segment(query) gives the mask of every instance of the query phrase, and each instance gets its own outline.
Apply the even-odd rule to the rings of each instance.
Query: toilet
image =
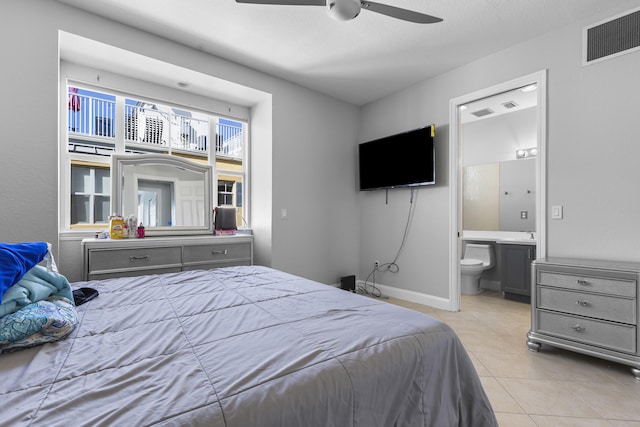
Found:
[[[483,291],[479,287],[480,278],[483,271],[495,267],[495,258],[493,246],[485,244],[472,244],[470,243],[465,246],[464,258],[460,260],[461,280],[461,294],[477,294]]]

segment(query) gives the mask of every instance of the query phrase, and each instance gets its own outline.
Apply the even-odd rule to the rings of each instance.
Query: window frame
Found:
[[[243,187],[241,204],[244,210],[243,222],[248,225],[246,219],[249,209],[250,203],[248,199],[249,175],[248,136],[247,132],[249,128],[247,120],[234,117],[224,116],[208,110],[152,98],[105,86],[100,86],[83,82],[78,79],[66,77],[61,79],[60,89],[63,106],[60,116],[61,130],[59,149],[59,223],[58,228],[60,234],[77,232],[98,231],[103,229],[108,225],[104,223],[82,224],[71,224],[72,210],[71,172],[72,166],[80,164],[109,169],[111,174],[111,154],[123,154],[128,151],[127,146],[129,142],[125,140],[124,106],[126,98],[138,99],[143,102],[155,103],[165,107],[189,111],[209,117],[208,143],[206,156],[197,156],[199,160],[211,165],[213,169],[211,188],[217,190],[219,173],[237,175]],[[69,87],[75,87],[116,96],[115,114],[111,130],[114,135],[113,144],[114,150],[108,155],[103,155],[73,152],[69,151],[70,135],[68,128],[68,104]],[[242,133],[242,146],[241,173],[224,169],[217,170],[216,163],[218,159],[216,151],[216,140],[217,124],[220,119],[230,120],[240,124]],[[169,143],[169,150],[164,154],[191,157],[183,152],[173,152]],[[217,200],[217,191],[212,196],[212,206]],[[109,198],[111,211],[113,209],[113,201],[110,193]]]
[[[235,205],[234,201],[235,199],[234,193],[234,189],[236,182],[231,180],[221,179],[217,179],[217,201],[218,201],[217,205],[220,206],[224,205],[231,206]],[[221,195],[225,200],[226,202],[228,197],[231,197],[231,203],[225,203],[220,203],[220,199]],[[224,189],[222,192],[220,186],[223,185]]]
[[[110,172],[108,165],[82,162],[76,162],[72,161],[70,164],[70,204],[69,208],[70,219],[73,219],[73,202],[74,196],[81,196],[89,198],[89,217],[93,219],[93,222],[83,223],[77,222],[79,223],[70,224],[71,229],[94,227],[96,225],[106,226],[106,222],[95,221],[96,215],[96,198],[101,197],[106,197],[111,205]],[[87,168],[89,171],[89,191],[74,191],[73,168]],[[97,192],[96,187],[97,179],[96,172],[100,169],[109,172],[109,193]]]

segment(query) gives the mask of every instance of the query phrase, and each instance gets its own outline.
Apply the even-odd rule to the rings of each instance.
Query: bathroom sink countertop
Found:
[[[536,245],[537,241],[534,239],[516,239],[506,238],[508,239],[503,239],[495,240],[497,244],[506,244],[525,245]]]
[[[501,239],[494,237],[476,237],[468,236],[464,236],[460,238],[465,241],[492,241],[494,242]]]
[[[461,239],[465,241],[479,241],[494,242],[498,244],[528,245],[537,245],[537,239],[530,239],[529,233],[523,232],[471,232],[465,231]]]

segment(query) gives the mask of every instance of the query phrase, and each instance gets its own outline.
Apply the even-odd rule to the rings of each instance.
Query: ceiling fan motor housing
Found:
[[[359,0],[328,0],[326,4],[328,13],[331,17],[339,21],[345,21],[353,19],[359,15],[361,8],[361,4]]]

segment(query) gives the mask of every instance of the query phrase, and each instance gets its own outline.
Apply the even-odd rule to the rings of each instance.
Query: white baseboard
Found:
[[[446,298],[437,297],[421,293],[414,291],[401,289],[379,284],[374,284],[382,293],[382,294],[387,296],[421,304],[440,309],[451,311],[451,300]],[[357,287],[364,286],[364,281],[358,279],[357,283]]]

